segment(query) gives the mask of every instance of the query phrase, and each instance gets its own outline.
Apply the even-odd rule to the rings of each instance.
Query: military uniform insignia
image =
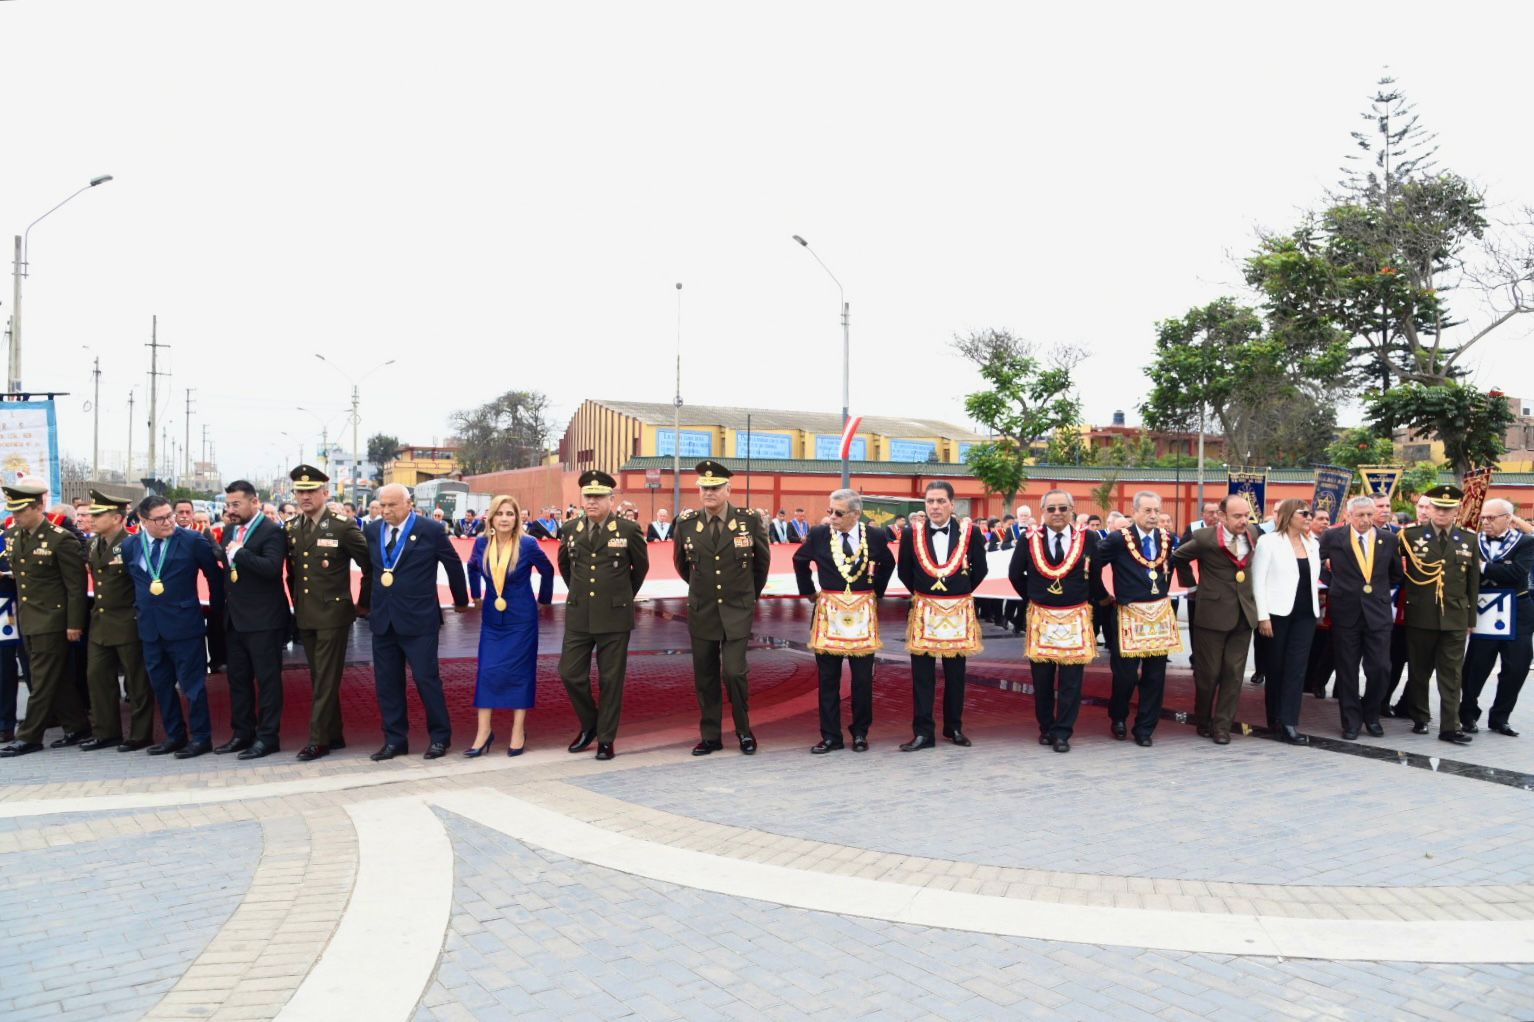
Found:
[[[732,518],[729,522],[728,527],[731,531],[735,531],[738,527],[738,523],[736,519]]]
[[[584,531],[584,520],[577,523],[575,532],[579,533]]]
[[[609,531],[617,531],[617,523],[616,519],[614,519],[609,521],[608,527]]]

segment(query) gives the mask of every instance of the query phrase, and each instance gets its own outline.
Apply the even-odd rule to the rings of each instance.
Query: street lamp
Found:
[[[844,434],[850,419],[850,305],[845,299],[844,290],[839,280],[819,257],[804,238],[796,234],[792,236],[794,241],[806,249],[837,286],[841,300],[841,322],[843,333],[843,356],[842,421]],[[849,440],[842,455],[841,487],[845,489],[850,488],[849,458],[851,445]]]
[[[327,359],[323,354],[315,353],[317,358],[333,368],[352,384],[351,407],[350,415],[352,424],[353,440],[353,484],[360,467],[360,458],[358,450],[358,435],[360,419],[359,410],[360,395],[359,390],[360,383],[380,369],[395,364],[396,359],[390,359],[376,365],[358,378],[354,379],[337,365],[334,361]],[[338,499],[345,499],[346,493],[344,482]]]
[[[7,381],[7,390],[14,394],[22,388],[21,376],[22,307],[21,298],[22,288],[21,281],[27,274],[27,249],[30,231],[38,223],[66,204],[81,193],[113,179],[112,175],[103,175],[91,179],[87,185],[80,188],[30,223],[21,235],[14,237],[15,251],[13,270],[13,299],[10,348]]]

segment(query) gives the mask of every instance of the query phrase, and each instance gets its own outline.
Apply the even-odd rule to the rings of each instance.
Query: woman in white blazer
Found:
[[[1274,530],[1259,537],[1253,556],[1253,586],[1260,635],[1269,638],[1267,663],[1257,665],[1266,676],[1265,700],[1269,729],[1290,744],[1308,745],[1308,738],[1298,732],[1299,714],[1308,659],[1319,613],[1319,545],[1308,530],[1312,514],[1307,501],[1291,498],[1278,505]]]

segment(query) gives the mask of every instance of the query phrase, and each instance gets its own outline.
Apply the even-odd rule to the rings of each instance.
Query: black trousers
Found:
[[[408,717],[406,699],[405,669],[408,664],[426,715],[428,732],[431,743],[450,743],[451,727],[439,671],[438,656],[439,633],[435,631],[422,635],[401,635],[392,628],[372,634],[376,694],[381,714],[386,744],[397,747],[408,746]]]
[[[1031,661],[1030,666],[1034,688],[1036,717],[1041,735],[1055,739],[1069,739],[1072,735],[1080,707],[1084,668],[1083,664],[1058,664],[1046,661]]]
[[[1381,697],[1381,707],[1395,705],[1398,711],[1397,716],[1406,717],[1406,691],[1400,689],[1402,680],[1408,664],[1408,651],[1405,626],[1397,623],[1392,625],[1389,642],[1389,673]],[[1400,690],[1399,700],[1395,695]]]
[[[1259,668],[1265,676],[1265,704],[1268,728],[1272,731],[1282,727],[1297,727],[1312,643],[1317,630],[1315,617],[1307,603],[1296,613],[1284,616],[1273,615],[1269,618],[1273,629],[1273,637],[1265,641],[1266,663],[1259,662]]]
[[[1323,628],[1317,627],[1312,643],[1307,665],[1305,684],[1305,691],[1318,696],[1324,696],[1328,682],[1335,670],[1335,661],[1331,627]]]
[[[1391,631],[1370,628],[1362,617],[1346,627],[1334,621],[1331,631],[1336,673],[1336,696],[1339,706],[1340,724],[1344,731],[1357,732],[1366,724],[1377,724],[1389,680],[1391,668]],[[1360,665],[1366,681],[1361,695],[1359,685]]]
[[[721,740],[723,691],[728,691],[735,731],[740,737],[749,734],[747,649],[749,635],[740,638],[715,640],[693,637],[691,641],[695,679],[695,690],[700,710],[700,736],[703,740],[716,742]]]
[[[1271,641],[1254,630],[1252,634],[1252,648],[1255,673],[1267,677],[1265,665],[1270,657],[1269,645]]]
[[[277,749],[283,708],[282,652],[288,630],[285,626],[278,629],[243,632],[231,628],[226,630],[227,674],[230,692],[231,725],[233,737],[240,740],[256,739],[271,748]]]
[[[1467,648],[1459,716],[1463,725],[1477,723],[1481,713],[1479,699],[1499,657],[1501,662],[1495,698],[1488,717],[1489,727],[1496,728],[1507,725],[1534,657],[1534,597],[1526,595],[1518,599],[1516,635],[1510,640],[1471,637]]]
[[[936,657],[924,654],[911,656],[913,685],[913,734],[935,740],[934,710],[936,687]],[[962,730],[966,665],[966,658],[961,656],[943,657],[944,690],[943,701],[943,733],[945,737]]]
[[[848,661],[851,674],[851,725],[849,730],[852,738],[866,737],[871,727],[873,715],[873,690],[874,656],[844,656],[817,652],[819,708],[819,725],[822,738],[833,743],[841,741],[841,699],[840,692],[843,660]]]
[[[1163,703],[1167,660],[1166,656],[1150,657],[1118,657],[1113,666],[1113,687],[1109,708],[1110,721],[1117,723],[1127,721],[1130,697],[1138,687],[1139,694],[1138,707],[1132,731],[1136,737],[1150,737],[1159,721]]]
[[[20,677],[19,652],[21,643],[17,642],[0,643],[0,731],[14,732],[17,724],[16,717]]]

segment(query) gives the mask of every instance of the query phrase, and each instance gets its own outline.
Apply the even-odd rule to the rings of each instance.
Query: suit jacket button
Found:
[[[594,591],[590,591],[588,595],[592,597],[596,595]]]
[[[721,597],[717,602],[722,604],[723,601]]]

